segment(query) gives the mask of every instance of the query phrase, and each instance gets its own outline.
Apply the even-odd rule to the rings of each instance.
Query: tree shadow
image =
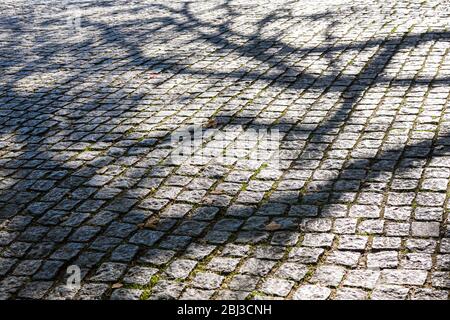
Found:
[[[384,76],[384,69],[399,51],[412,48],[426,41],[450,41],[449,33],[444,31],[375,39],[342,45],[337,41],[326,45],[295,47],[278,39],[281,33],[265,38],[264,31],[274,20],[292,17],[290,10],[275,10],[258,21],[255,32],[246,35],[232,27],[243,16],[228,0],[212,9],[224,11],[225,21],[214,23],[201,20],[185,1],[179,9],[157,3],[116,10],[122,14],[136,14],[143,10],[158,9],[168,14],[162,17],[131,20],[125,23],[100,21],[94,15],[85,22],[85,27],[98,37],[66,47],[64,39],[48,40],[32,48],[30,54],[43,55],[29,62],[23,60],[16,69],[3,57],[1,66],[8,74],[0,83],[0,214],[5,230],[14,237],[4,247],[31,243],[24,258],[46,260],[35,280],[57,280],[53,286],[63,283],[68,265],[80,265],[88,282],[101,263],[113,261],[131,266],[138,264],[156,265],[148,256],[148,248],[157,248],[172,253],[177,257],[189,256],[193,242],[218,251],[231,244],[273,244],[286,250],[296,244],[301,234],[320,232],[310,225],[330,218],[354,201],[356,195],[366,190],[386,193],[389,187],[385,180],[387,176],[447,158],[450,150],[450,137],[447,132],[435,134],[431,139],[382,150],[366,148],[367,153],[347,161],[348,154],[339,161],[323,164],[320,158],[333,151],[330,136],[334,140],[348,125],[359,102],[370,88],[387,84],[399,87],[427,86],[431,88],[450,84],[448,78],[406,79]],[[282,133],[282,170],[270,173],[270,160],[259,162],[241,160],[225,165],[198,162],[194,156],[186,166],[171,163],[171,134],[176,130],[186,130],[192,125],[189,112],[177,117],[188,103],[201,97],[203,92],[169,94],[166,85],[172,78],[185,76],[249,83],[262,82],[264,87],[273,87],[294,92],[296,98],[306,92],[337,95],[337,101],[319,123],[286,118],[269,121],[218,109],[197,118],[206,126],[214,119],[214,129],[224,129],[239,125],[246,129],[279,129]],[[197,35],[193,43],[214,45],[216,54],[232,52],[267,68],[265,73],[243,68],[232,71],[213,71],[183,63],[184,56],[174,52],[150,57],[144,49],[165,28],[172,29],[176,34],[193,33]],[[334,66],[330,72],[318,74],[294,66],[285,58],[295,56],[295,61],[319,54],[331,63],[351,49],[360,52],[369,51],[370,58],[357,74],[345,74],[345,67]],[[0,44],[0,56],[4,57],[23,45],[23,38],[14,36],[21,27],[11,18],[10,39]],[[45,85],[45,73],[64,70],[62,79],[52,79],[48,85],[23,92],[23,80],[37,75]],[[307,21],[330,22],[329,36],[340,16],[329,12],[302,17]],[[169,110],[159,108],[147,93],[151,90],[170,98],[176,107],[169,108],[169,101],[160,102]],[[226,176],[234,168],[255,173],[235,183]],[[117,250],[126,244],[135,251],[128,259],[116,259]],[[255,202],[239,199],[241,191],[256,196],[264,190],[264,198]],[[310,177],[319,165],[324,168],[323,178],[309,184]],[[61,261],[56,271],[46,279],[43,275],[50,269],[49,261]],[[111,46],[121,51],[121,56],[102,52],[102,48]],[[369,130],[382,131],[389,126],[373,124]],[[296,143],[305,147],[301,152],[289,152]],[[81,57],[87,61],[82,69],[76,61]],[[263,189],[264,181],[272,185],[272,191]],[[204,133],[207,137],[214,130],[205,127]],[[162,123],[168,117],[172,117],[173,124]],[[69,60],[57,63],[62,54]],[[106,2],[91,6],[111,6]],[[176,198],[185,191],[186,199]],[[138,25],[143,29],[129,28]],[[323,248],[329,250],[331,243]]]

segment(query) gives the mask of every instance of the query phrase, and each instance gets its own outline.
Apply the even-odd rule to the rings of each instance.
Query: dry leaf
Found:
[[[280,229],[281,227],[281,225],[273,221],[271,222],[267,225],[266,225],[265,229],[268,231],[275,231]]]
[[[116,283],[112,285],[113,290],[114,289],[123,287],[123,284],[121,283]]]
[[[155,216],[152,216],[145,222],[143,227],[146,228],[151,228],[149,229],[155,228],[158,224],[159,222],[159,218]]]

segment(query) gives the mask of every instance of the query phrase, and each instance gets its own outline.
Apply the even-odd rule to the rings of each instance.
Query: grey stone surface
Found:
[[[308,267],[306,265],[298,264],[299,263],[284,262],[275,273],[275,275],[281,278],[294,280],[295,281],[299,281],[303,279],[306,275],[308,271]]]
[[[177,299],[180,295],[185,285],[179,282],[167,280],[162,280],[157,283],[152,289],[152,293],[151,294],[150,299],[155,300],[170,300]]]
[[[368,268],[394,268],[398,266],[398,252],[394,251],[380,251],[380,252],[368,254],[367,260],[367,264]]]
[[[210,272],[198,272],[193,279],[193,285],[198,288],[207,289],[211,290],[219,288],[224,278],[224,277],[214,273]]]
[[[449,5],[445,0],[342,1],[268,0],[199,1],[163,0],[72,1],[68,6],[50,0],[36,5],[29,0],[0,2],[0,234],[0,299],[266,299],[449,299],[450,234],[449,215],[450,143],[450,53],[448,49]],[[82,269],[81,287],[65,288],[66,269],[73,264]]]
[[[376,287],[373,291],[371,295],[371,299],[376,300],[405,300],[407,297],[408,293],[410,289],[405,287],[394,285],[381,285]]]
[[[143,290],[135,289],[128,289],[121,288],[114,290],[111,295],[111,300],[139,300],[140,297],[143,292]]]
[[[35,282],[30,282],[26,284],[24,288],[22,288],[18,294],[18,297],[21,298],[35,299],[39,299],[43,298],[46,293],[50,288],[53,282],[49,281],[37,281]]]
[[[317,268],[314,274],[310,280],[311,282],[320,284],[324,286],[337,287],[342,280],[345,274],[345,270],[344,267],[323,265]]]
[[[197,262],[193,260],[181,259],[177,259],[170,264],[166,270],[166,272],[169,277],[185,279],[194,268],[196,266]]]
[[[380,271],[364,270],[350,270],[348,273],[344,283],[345,286],[358,287],[369,289],[373,289],[377,283],[380,276]]]
[[[126,268],[126,265],[117,263],[103,263],[98,269],[94,276],[92,278],[91,276],[91,281],[110,282],[116,281],[121,277],[124,272]]]
[[[364,300],[368,299],[368,293],[365,291],[361,289],[344,287],[338,289],[334,298],[334,299],[339,300]]]
[[[133,284],[144,285],[148,284],[151,280],[151,277],[158,272],[158,269],[149,267],[138,266],[134,266],[128,270],[123,279],[125,283]]]
[[[296,291],[293,297],[293,299],[298,300],[323,300],[327,299],[330,295],[332,291],[328,288],[314,285],[303,285]]]
[[[288,280],[277,278],[268,277],[264,282],[261,287],[261,291],[267,294],[272,295],[284,297],[288,295],[294,284],[294,282]]]

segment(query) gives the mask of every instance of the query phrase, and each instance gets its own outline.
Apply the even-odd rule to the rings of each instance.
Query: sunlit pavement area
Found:
[[[442,0],[347,1],[244,0],[196,1],[31,1],[5,0],[0,2],[0,299],[450,299],[450,187],[450,2]],[[258,144],[268,136],[274,138],[272,148],[259,153]]]

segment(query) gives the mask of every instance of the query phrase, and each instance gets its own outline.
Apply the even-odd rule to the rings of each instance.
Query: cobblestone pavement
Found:
[[[217,1],[43,1],[5,1],[0,4],[0,299],[8,299],[360,299],[449,299],[450,283],[450,187],[450,23],[449,2],[432,0],[354,1],[225,0]],[[188,130],[201,123],[204,138],[193,155],[174,163],[173,133]],[[252,158],[252,146],[261,136],[248,136],[248,129],[278,131],[281,139],[278,157]],[[219,162],[215,156],[231,150],[236,156]],[[66,285],[77,278],[77,265],[81,270],[81,285]],[[233,134],[226,139],[217,139],[225,130]],[[247,144],[235,142],[245,134]]]

